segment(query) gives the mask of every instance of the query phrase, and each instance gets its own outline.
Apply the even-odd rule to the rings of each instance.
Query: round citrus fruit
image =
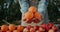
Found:
[[[34,16],[36,19],[41,20],[42,18],[42,14],[38,12],[36,12]]]
[[[8,30],[8,26],[6,25],[2,25],[1,28],[2,31],[7,31]]]
[[[33,13],[37,12],[37,8],[35,6],[31,6],[28,10],[29,12],[33,12]]]
[[[26,12],[24,16],[25,19],[32,19],[33,17],[33,13],[29,12]]]
[[[24,27],[20,25],[18,25],[17,28],[18,31],[23,31]]]
[[[5,32],[12,32],[8,30],[8,31]]]
[[[16,29],[16,26],[14,24],[10,24],[9,26],[9,30],[12,31]]]
[[[2,32],[2,30],[0,30],[0,32]]]
[[[18,30],[14,30],[13,32],[20,32]]]

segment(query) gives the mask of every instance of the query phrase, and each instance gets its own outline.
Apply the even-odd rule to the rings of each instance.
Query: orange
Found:
[[[2,30],[0,30],[0,32],[2,32]]]
[[[9,30],[12,31],[16,29],[16,26],[14,24],[10,24],[9,26]]]
[[[37,12],[37,8],[35,6],[31,6],[28,10],[29,12],[33,12],[33,13]]]
[[[5,32],[12,32],[8,30],[8,31]]]
[[[1,28],[2,31],[7,31],[8,30],[8,26],[6,25],[2,25]]]
[[[15,30],[12,32],[19,32],[21,31]]]
[[[20,25],[18,25],[17,28],[18,31],[23,31],[24,27]]]
[[[32,19],[33,17],[33,13],[29,12],[26,12],[24,16],[25,19]]]
[[[39,20],[43,19],[42,18],[42,14],[38,12],[36,12],[34,16],[36,18]]]

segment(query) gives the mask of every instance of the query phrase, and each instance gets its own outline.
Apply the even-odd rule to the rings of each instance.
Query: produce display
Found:
[[[46,23],[42,24],[41,26],[33,26],[29,25],[24,27],[25,26],[19,25],[17,25],[17,26],[13,24],[7,25],[2,25],[0,28],[0,32],[60,32],[60,31],[57,26],[56,26],[52,23],[44,24]]]
[[[42,14],[38,12],[37,8],[35,6],[31,6],[26,13],[25,12],[24,19],[23,18],[24,22],[29,23],[33,23],[31,22],[38,23],[42,20]]]
[[[56,26],[54,24],[58,23],[57,24],[60,24],[59,22],[60,22],[60,4],[59,5],[60,1],[59,0],[49,0],[48,7],[47,7],[47,10],[48,10],[49,19],[51,22],[53,22],[53,23],[48,23],[48,24],[44,23],[41,25],[39,24],[39,26],[38,25],[35,25],[35,26],[33,25],[33,26],[32,25],[23,26],[23,25],[17,25],[22,23],[19,23],[20,21],[19,20],[21,20],[21,15],[22,14],[20,10],[21,8],[19,4],[21,4],[15,0],[11,1],[11,0],[4,0],[4,1],[3,0],[0,0],[0,2],[1,4],[0,4],[0,32],[60,32],[59,28]],[[38,24],[43,19],[43,15],[40,12],[39,13],[36,7],[32,6],[28,9],[28,11],[24,14],[24,17],[23,20],[25,23],[27,23],[27,24],[31,24],[32,22],[36,24]],[[11,23],[13,23],[12,25]],[[53,23],[55,23],[53,24]],[[5,24],[3,25],[3,24]],[[6,24],[8,24],[6,25]],[[15,25],[15,24],[17,24]],[[29,1],[29,0],[28,0]],[[9,3],[9,4],[8,4]],[[2,25],[2,26],[1,26]]]

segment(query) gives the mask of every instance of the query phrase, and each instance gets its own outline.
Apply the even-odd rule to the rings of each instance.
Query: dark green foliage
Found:
[[[58,18],[59,20],[60,17],[60,10],[59,12],[60,6],[60,5],[58,1],[59,0],[53,0],[51,1],[53,2],[49,1],[48,8],[49,18],[52,22],[56,22]],[[59,9],[58,8],[59,6]]]
[[[3,21],[1,20],[5,20],[10,23],[15,23],[16,19],[17,20],[21,20],[21,15],[22,13],[20,11],[20,7],[18,2],[15,3],[15,2],[11,0],[8,2],[7,1],[7,0],[6,1],[2,0],[5,2],[1,2],[1,0],[0,1],[0,7],[1,5],[0,12],[0,22],[2,25]],[[9,3],[10,4],[8,4],[8,3]],[[5,5],[4,6],[4,4],[5,4]],[[7,7],[8,6],[8,9]],[[4,7],[5,7],[5,8],[4,9]],[[17,21],[17,22],[18,22],[19,21]]]
[[[21,20],[21,15],[22,13],[20,11],[20,7],[18,2],[15,3],[14,0],[0,0],[0,24],[1,24],[5,23],[2,21],[3,19],[10,23],[12,23],[16,24],[16,20],[18,23],[18,20]],[[59,17],[60,19],[60,10],[59,12],[60,4],[60,0],[49,0],[48,7],[47,7],[49,18],[52,22],[56,22]],[[9,3],[9,4],[8,5],[8,3]],[[8,7],[7,8],[7,6],[8,6]],[[4,9],[4,7],[5,7],[5,8]]]

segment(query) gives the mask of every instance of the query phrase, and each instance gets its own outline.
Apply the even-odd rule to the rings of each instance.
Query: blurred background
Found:
[[[22,12],[21,14],[20,7],[18,1],[19,0],[0,0],[0,25],[4,24],[8,24],[13,23],[17,25],[20,24],[21,18]],[[53,22],[55,24],[60,24],[60,0],[49,0],[47,9],[50,22]]]

